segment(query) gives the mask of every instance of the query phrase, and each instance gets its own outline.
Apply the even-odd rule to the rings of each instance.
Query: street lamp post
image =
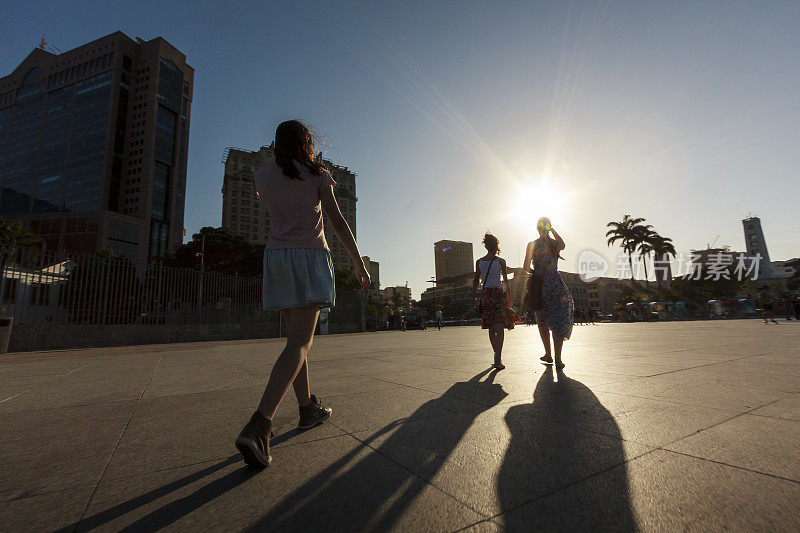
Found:
[[[435,290],[437,282],[436,278],[432,276],[430,280],[427,280],[428,283],[432,283],[433,295],[433,303],[434,315],[436,310],[435,308],[436,306]]]

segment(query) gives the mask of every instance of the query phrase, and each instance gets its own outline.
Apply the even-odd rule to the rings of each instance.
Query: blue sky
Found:
[[[432,242],[445,238],[474,242],[478,253],[483,231],[496,232],[510,265],[519,265],[536,218],[548,214],[567,242],[563,269],[574,271],[580,250],[595,249],[614,264],[617,250],[605,247],[605,223],[628,213],[646,218],[682,252],[714,242],[744,249],[741,220],[751,212],[761,217],[772,259],[800,257],[800,218],[796,215],[800,188],[800,4],[789,2],[209,2],[0,2],[0,74],[11,72],[43,36],[64,51],[117,30],[147,39],[161,35],[182,51],[196,71],[190,138],[186,222],[189,235],[203,225],[221,225],[222,152],[227,145],[253,149],[270,142],[277,122],[299,117],[316,127],[326,157],[358,173],[358,240],[362,253],[381,263],[381,285],[409,283],[417,297],[434,271]]]

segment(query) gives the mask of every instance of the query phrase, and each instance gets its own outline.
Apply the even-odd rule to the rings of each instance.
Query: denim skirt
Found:
[[[262,300],[264,310],[277,310],[314,305],[324,308],[332,307],[335,303],[334,272],[329,251],[321,249],[301,248],[291,249],[265,249],[263,264],[263,279]]]

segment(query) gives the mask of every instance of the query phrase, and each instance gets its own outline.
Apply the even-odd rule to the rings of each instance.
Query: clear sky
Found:
[[[253,149],[270,142],[277,123],[297,117],[316,127],[326,157],[357,172],[358,240],[362,253],[380,262],[382,286],[409,283],[416,298],[434,272],[433,242],[444,238],[475,242],[477,258],[484,230],[496,232],[509,265],[518,266],[538,216],[548,215],[567,242],[563,270],[575,271],[580,250],[597,250],[614,265],[617,250],[605,247],[605,224],[627,213],[644,217],[683,252],[715,242],[744,250],[741,219],[752,213],[761,217],[772,260],[800,257],[800,2],[428,2],[158,2],[0,1],[0,74],[9,74],[38,43],[43,33],[48,42],[65,51],[117,30],[147,39],[162,36],[182,51],[196,71],[190,134],[186,224],[189,235],[204,225],[221,225],[222,152],[227,145]]]

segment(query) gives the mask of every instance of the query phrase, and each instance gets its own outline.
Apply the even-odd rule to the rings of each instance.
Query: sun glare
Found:
[[[555,226],[563,225],[566,214],[566,197],[561,191],[556,184],[546,177],[525,180],[517,186],[515,197],[514,217],[522,222],[530,232],[536,232],[536,221],[543,216],[549,217]]]

